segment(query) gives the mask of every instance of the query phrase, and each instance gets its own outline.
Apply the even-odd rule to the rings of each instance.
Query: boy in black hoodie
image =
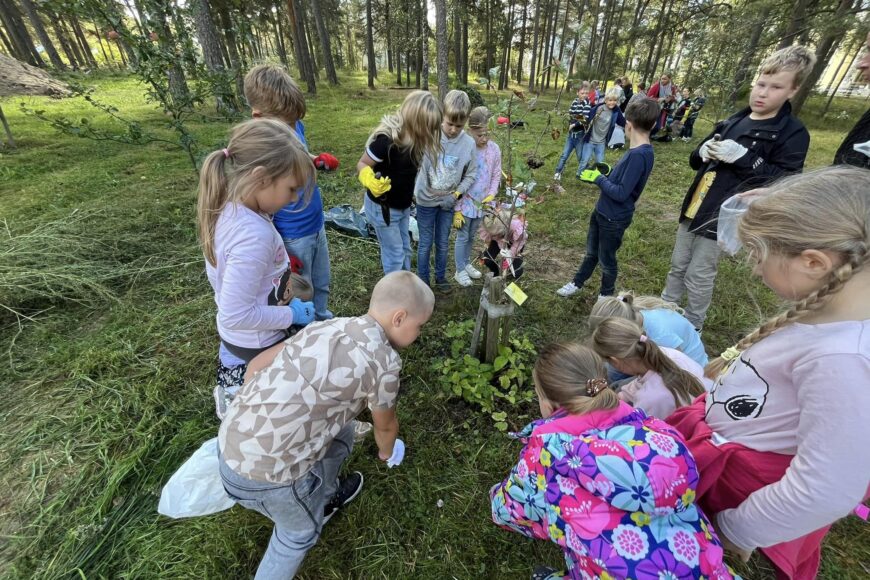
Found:
[[[790,98],[796,93],[814,65],[815,55],[803,46],[790,46],[776,52],[763,61],[760,74],[749,96],[749,106],[716,125],[713,130],[690,156],[690,165],[697,173],[683,201],[676,241],[662,299],[679,304],[686,294],[686,318],[701,330],[711,302],[720,253],[717,243],[717,220],[720,207],[729,198],[739,192],[757,188],[776,178],[802,170],[811,137],[803,124],[791,114]]]

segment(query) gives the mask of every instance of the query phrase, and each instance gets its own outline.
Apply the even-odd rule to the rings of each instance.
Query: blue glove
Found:
[[[308,301],[304,302],[297,298],[293,298],[288,305],[293,314],[293,325],[298,325],[303,326],[308,324],[314,320],[314,309],[313,302]]]

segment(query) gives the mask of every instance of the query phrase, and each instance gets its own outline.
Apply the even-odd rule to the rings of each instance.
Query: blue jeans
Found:
[[[325,227],[321,227],[320,232],[299,238],[283,240],[288,253],[298,258],[302,263],[301,275],[312,284],[314,292],[313,300],[315,308],[315,320],[324,320],[332,318],[332,314],[327,308],[331,275],[329,252]]]
[[[595,154],[596,162],[603,162],[605,158],[605,151],[606,143],[594,143],[588,142],[583,145],[578,173],[586,169],[588,165],[593,153]]]
[[[276,483],[249,479],[238,474],[220,458],[220,474],[227,493],[241,506],[260,513],[275,523],[269,544],[256,572],[255,580],[290,579],[294,577],[308,550],[315,545],[322,531],[324,507],[337,491],[339,469],[352,450],[354,439],[354,421],[350,421],[332,441],[324,457],[299,479],[288,483]]]
[[[624,232],[631,223],[631,218],[624,220],[610,220],[594,210],[591,214],[587,238],[586,255],[577,272],[573,281],[576,286],[581,287],[591,276],[600,261],[602,272],[602,279],[599,294],[603,296],[610,296],[615,294],[615,286],[618,270],[616,255],[622,243]]]
[[[446,270],[449,248],[449,238],[454,212],[450,210],[445,210],[438,207],[426,207],[417,205],[416,217],[419,230],[419,237],[417,257],[417,271],[420,278],[429,285],[430,281],[430,259],[432,246],[435,245],[435,275],[436,283],[446,281]]]
[[[569,132],[565,144],[564,149],[556,167],[555,173],[561,173],[572,151],[574,151],[578,162],[581,160],[583,145],[584,132],[579,131],[577,132]]]
[[[483,218],[470,218],[466,217],[463,226],[457,231],[454,252],[456,272],[460,272],[470,263],[470,259],[475,237]]]
[[[375,228],[380,247],[381,260],[384,274],[401,270],[411,270],[411,244],[409,228],[410,208],[402,210],[390,208],[390,225],[386,224],[383,218],[381,206],[373,201],[366,194],[364,202],[364,207],[367,219]]]

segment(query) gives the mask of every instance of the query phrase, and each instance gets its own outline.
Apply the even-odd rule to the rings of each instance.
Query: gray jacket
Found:
[[[441,152],[436,166],[427,154],[424,158],[416,179],[414,192],[417,204],[424,207],[439,207],[446,210],[453,210],[456,199],[452,194],[457,191],[465,194],[476,180],[478,168],[475,141],[463,131],[457,137],[451,140],[446,138],[442,131],[441,144]]]

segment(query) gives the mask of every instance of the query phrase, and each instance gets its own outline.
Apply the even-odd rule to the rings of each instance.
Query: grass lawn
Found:
[[[43,122],[18,112],[18,98],[2,102],[19,146],[0,155],[0,351],[0,486],[0,578],[246,578],[252,575],[270,536],[271,522],[240,507],[205,518],[171,521],[155,513],[161,486],[202,441],[217,434],[212,395],[217,346],[214,305],[195,235],[195,174],[184,153],[165,144],[137,146],[58,135]],[[536,563],[561,563],[557,547],[502,531],[490,523],[487,489],[508,472],[520,447],[495,429],[492,418],[451,394],[432,366],[449,352],[446,323],[468,320],[476,311],[480,285],[439,296],[434,317],[419,341],[406,351],[399,415],[409,456],[400,468],[389,471],[377,460],[371,438],[356,448],[349,465],[365,474],[367,485],[359,500],[331,522],[301,570],[303,578],[525,578]],[[513,328],[539,347],[551,340],[578,338],[598,288],[595,278],[578,298],[565,300],[554,295],[578,265],[596,189],[575,183],[568,166],[565,195],[547,194],[545,202],[528,208],[527,274],[521,285],[531,298],[519,311]],[[365,90],[363,78],[346,76],[337,90],[322,85],[305,118],[312,152],[331,151],[343,162],[338,172],[320,176],[325,206],[361,202],[362,194],[353,172],[370,129],[407,94],[404,89]],[[658,295],[666,275],[680,201],[693,176],[687,162],[691,144],[656,144],[656,165],[620,254],[620,287]],[[717,353],[778,307],[776,298],[737,260],[724,260],[704,336],[710,353]],[[381,272],[376,244],[329,233],[333,272],[331,308],[338,315],[360,315]],[[866,578],[870,569],[870,528],[852,517],[836,525],[824,548],[821,578]],[[838,100],[825,122],[813,117],[822,104],[813,101],[803,115],[812,132],[808,166],[828,165],[845,133],[867,106],[863,101]],[[166,117],[145,101],[143,87],[130,78],[92,78],[96,99],[112,104],[153,132],[169,136]],[[22,100],[54,117],[85,118],[106,129],[113,125],[84,101]],[[516,132],[519,153],[532,148],[555,95],[548,95],[528,118],[531,129]],[[228,123],[191,124],[204,150],[222,146]],[[540,152],[549,156],[537,176],[546,186],[564,142],[545,137]],[[768,565],[758,556],[740,570],[748,578],[773,578]],[[507,423],[515,429],[532,417],[532,404],[508,409]],[[711,120],[700,119],[695,138],[705,136]]]

